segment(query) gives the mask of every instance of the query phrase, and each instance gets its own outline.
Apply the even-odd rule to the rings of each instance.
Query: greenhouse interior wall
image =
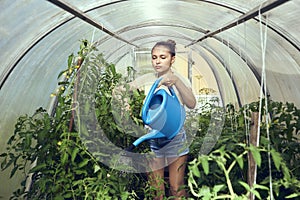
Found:
[[[0,27],[1,64],[0,69],[0,152],[5,151],[7,141],[13,133],[17,118],[22,115],[32,115],[37,108],[42,107],[51,113],[54,103],[54,98],[50,96],[57,88],[58,73],[66,68],[68,56],[79,51],[80,40],[86,39],[94,44],[108,62],[115,64],[118,72],[126,75],[126,67],[131,66],[137,71],[136,77],[143,81],[142,75],[151,70],[151,48],[158,41],[171,39],[177,42],[177,56],[174,69],[190,80],[197,98],[201,99],[217,97],[219,105],[225,106],[230,103],[239,108],[249,103],[260,100],[266,95],[274,101],[294,103],[299,109],[300,102],[300,0],[280,0],[142,0],[119,1],[113,0],[92,0],[88,1],[74,0],[1,0]],[[0,171],[0,198],[8,199],[20,181],[24,178],[22,174],[9,178],[9,170]],[[208,92],[203,93],[205,87]]]

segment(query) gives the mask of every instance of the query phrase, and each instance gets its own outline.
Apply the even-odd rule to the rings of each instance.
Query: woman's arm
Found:
[[[175,85],[182,98],[184,104],[190,109],[195,108],[196,104],[196,99],[193,93],[191,88],[187,87],[182,81],[181,79],[177,78],[177,82],[176,80],[174,84]]]

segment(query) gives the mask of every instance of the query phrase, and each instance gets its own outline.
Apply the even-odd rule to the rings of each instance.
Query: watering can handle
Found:
[[[146,115],[148,110],[149,110],[149,105],[150,99],[151,99],[153,95],[155,90],[157,87],[159,83],[162,79],[163,78],[158,78],[154,83],[150,89],[147,96],[146,97],[145,101],[144,101],[145,103],[142,108],[142,119],[146,119]]]
[[[170,90],[172,96],[179,102],[180,102],[173,88],[174,87],[169,87],[169,91]]]
[[[158,78],[153,84],[148,93],[147,98],[152,98],[153,95],[155,90],[159,84],[162,79],[162,77],[160,78]]]

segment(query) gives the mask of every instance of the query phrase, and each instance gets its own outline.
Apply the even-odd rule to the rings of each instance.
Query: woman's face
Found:
[[[154,48],[152,52],[152,65],[154,69],[158,74],[160,76],[165,74],[170,71],[171,66],[174,62],[175,60],[175,56],[172,57],[169,51],[169,49],[163,46],[158,46]]]

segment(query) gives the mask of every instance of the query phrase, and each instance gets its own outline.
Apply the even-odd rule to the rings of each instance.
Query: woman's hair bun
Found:
[[[176,42],[174,40],[168,39],[167,42],[175,46],[176,46]]]
[[[169,39],[166,41],[161,41],[156,43],[153,47],[151,51],[151,53],[154,51],[152,50],[158,46],[163,46],[169,49],[169,51],[171,55],[171,56],[175,56],[176,52],[176,42],[173,40]]]

